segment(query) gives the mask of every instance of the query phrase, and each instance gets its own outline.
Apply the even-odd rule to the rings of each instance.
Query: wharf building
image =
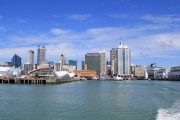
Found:
[[[37,53],[37,64],[39,65],[47,63],[46,62],[46,50],[45,46],[38,46]]]
[[[12,66],[16,68],[22,67],[21,66],[21,57],[15,54],[14,55],[11,60]]]
[[[180,80],[180,66],[175,66],[177,67],[171,67],[170,71],[168,75],[169,79],[174,80]]]
[[[163,68],[161,67],[157,67],[157,64],[155,63],[153,63],[148,66],[146,68],[148,76],[148,78],[153,79],[157,78],[156,77],[157,72],[161,69]]]
[[[133,65],[131,65],[131,74],[133,74],[136,79],[144,79],[145,77],[145,67],[141,66]]]

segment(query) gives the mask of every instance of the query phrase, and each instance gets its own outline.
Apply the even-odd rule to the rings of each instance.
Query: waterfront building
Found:
[[[98,76],[100,76],[100,54],[98,53],[87,53],[85,56],[85,63],[87,66],[87,70],[95,70],[96,71]]]
[[[131,74],[133,74],[135,78],[140,79],[146,78],[145,77],[145,67],[134,65],[136,66],[131,66]]]
[[[11,67],[12,65],[12,63],[10,62],[3,62],[5,63],[0,63],[0,67]]]
[[[112,48],[110,51],[110,62],[112,75],[117,74],[116,67],[116,60],[117,52],[117,48]]]
[[[169,69],[163,68],[162,68],[158,70],[157,71],[155,74],[155,78],[158,79],[167,79],[168,77]]]
[[[46,50],[45,46],[38,46],[37,53],[37,64],[39,65],[47,63],[46,62]]]
[[[131,74],[131,53],[129,48],[127,47],[129,46],[124,45],[123,46],[121,42],[118,48],[117,47],[116,56],[116,64],[115,64],[116,66],[117,74],[124,77],[129,77]]]
[[[28,61],[30,65],[31,63],[34,67],[34,51],[33,50],[29,50],[28,53]]]
[[[97,74],[95,70],[76,70],[74,71],[75,75],[82,77],[97,77]]]
[[[76,60],[69,60],[68,63],[69,61],[69,65],[71,65],[76,66],[77,69],[77,62]]]
[[[61,71],[65,71],[72,72],[75,70],[76,70],[76,66],[70,65],[63,65]]]
[[[28,75],[28,71],[29,72],[33,70],[33,64],[32,64],[28,62],[25,64],[24,65],[24,71],[25,75]]]
[[[12,59],[11,58],[12,63],[11,61],[13,67],[17,68],[20,67],[21,67],[21,57],[15,54],[14,55]]]
[[[0,67],[0,78],[13,78],[20,77],[22,74],[22,69],[21,68],[7,67]]]
[[[169,79],[176,80],[180,80],[180,66],[175,66],[177,67],[171,67],[170,71],[168,75]]]
[[[157,67],[157,64],[155,63],[153,63],[148,66],[146,68],[148,74],[148,78],[153,79],[157,78],[155,76],[155,74],[161,69],[163,68],[161,67]]]

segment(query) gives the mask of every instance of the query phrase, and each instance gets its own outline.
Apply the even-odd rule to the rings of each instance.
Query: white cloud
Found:
[[[64,30],[57,28],[53,28],[52,30],[51,28],[51,33],[57,35],[67,34],[67,33],[71,31],[67,30]]]
[[[16,21],[21,23],[25,23],[28,22],[22,19],[16,19]]]
[[[93,15],[87,14],[71,14],[73,15],[68,15],[67,18],[74,20],[87,20]]]
[[[37,49],[35,45],[45,45],[47,49],[48,60],[52,60],[59,61],[59,55],[64,54],[71,59],[75,59],[79,58],[84,59],[84,55],[89,52],[98,52],[104,49],[107,51],[106,56],[110,57],[109,56],[109,49],[117,47],[120,41],[120,37],[122,37],[122,42],[128,45],[132,52],[132,58],[150,57],[171,58],[175,57],[177,53],[180,49],[180,31],[172,32],[149,33],[149,31],[147,36],[146,31],[153,30],[151,31],[162,29],[164,28],[158,27],[158,29],[151,26],[146,25],[146,27],[142,27],[142,25],[137,27],[131,28],[114,27],[94,28],[88,29],[84,31],[76,32],[77,31],[64,30],[57,28],[52,28],[49,33],[35,35],[29,36],[11,36],[9,39],[11,43],[9,46],[15,49],[6,49],[0,48],[0,53],[1,57],[7,57],[11,58],[13,53],[18,53],[24,57],[27,56],[28,49]],[[52,34],[56,34],[53,37]]]
[[[143,20],[155,23],[167,23],[180,22],[180,15],[161,15],[157,16],[151,15],[145,15],[141,17],[142,20],[143,18]]]

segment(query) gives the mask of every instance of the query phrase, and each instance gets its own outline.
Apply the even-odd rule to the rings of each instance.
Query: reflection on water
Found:
[[[173,120],[179,118],[179,114],[180,86],[180,82],[162,81],[81,81],[77,82],[63,84],[53,85],[17,85],[0,84],[0,99],[1,103],[0,110],[0,119],[9,120],[30,120],[35,119],[50,120],[101,120],[154,120],[169,119],[168,115]]]

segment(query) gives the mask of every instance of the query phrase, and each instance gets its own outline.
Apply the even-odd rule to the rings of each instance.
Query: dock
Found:
[[[76,81],[78,80],[71,79],[63,80],[49,79],[48,80],[41,78],[14,78],[16,79],[12,78],[0,78],[0,84],[58,84],[72,82]]]

